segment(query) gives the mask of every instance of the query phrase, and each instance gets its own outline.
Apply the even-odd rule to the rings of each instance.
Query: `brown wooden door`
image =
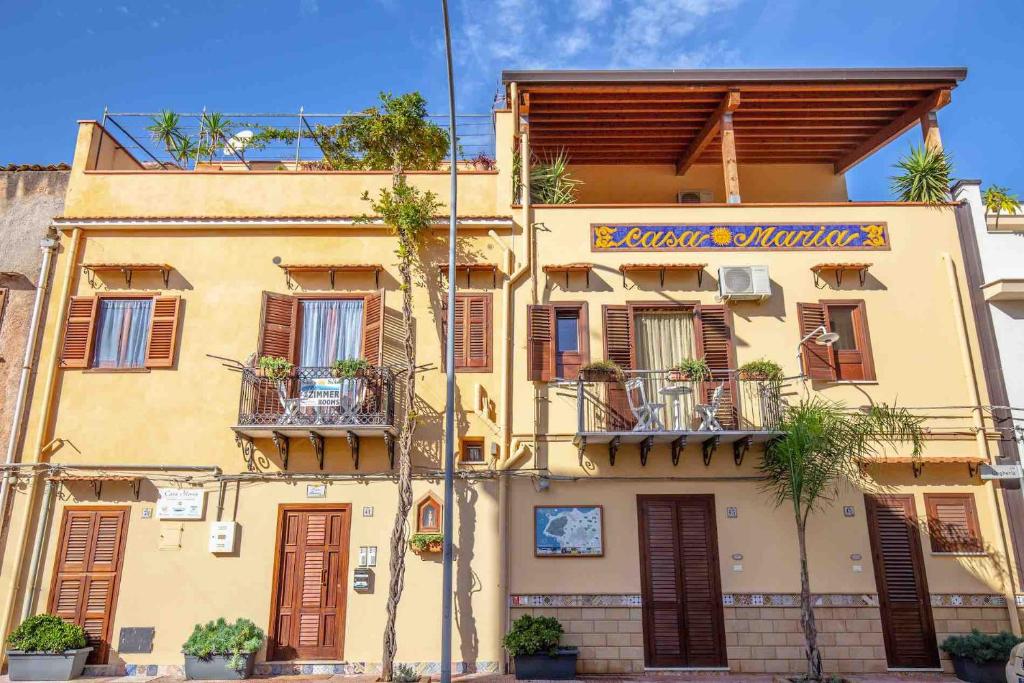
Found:
[[[338,659],[342,658],[345,614],[345,578],[347,571],[347,553],[350,519],[350,506],[332,508],[285,508],[281,511],[270,639],[271,659]]]
[[[638,504],[645,654],[645,664],[650,667],[719,667],[727,664],[713,495],[665,495],[661,496],[638,496]]]
[[[49,611],[69,621],[80,625],[85,629],[89,645],[94,647],[87,660],[92,664],[105,664],[108,659],[113,616],[115,609],[128,520],[128,508],[65,508],[54,578],[49,601]]]
[[[877,496],[865,495],[867,517],[888,665],[895,668],[935,668],[939,666],[937,645],[913,496],[907,495]]]

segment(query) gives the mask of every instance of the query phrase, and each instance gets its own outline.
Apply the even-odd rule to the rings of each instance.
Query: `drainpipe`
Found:
[[[28,573],[28,585],[27,594],[22,604],[21,621],[25,620],[31,615],[38,590],[38,574],[44,539],[49,521],[49,514],[55,488],[53,479],[47,478],[45,484],[42,507],[41,507],[34,539]]]
[[[990,463],[991,458],[982,411],[982,398],[969,343],[968,328],[955,265],[949,253],[942,253],[942,255],[953,300],[957,331],[964,371],[969,385],[971,402],[973,406],[972,413],[976,444],[980,454]],[[1017,610],[1012,568],[1010,564],[1010,549],[1007,539],[1005,523],[996,491],[994,481],[990,480],[984,486],[988,490],[991,504],[996,515],[999,529],[1000,548],[1007,565],[1007,574],[1003,582],[1003,589],[1012,631],[1016,635],[1021,635],[1021,625],[1019,615]]]
[[[6,455],[5,464],[10,465],[14,463],[17,446],[21,438],[26,401],[35,358],[35,352],[44,302],[49,284],[49,274],[53,255],[57,245],[57,239],[46,237],[40,243],[42,257],[23,359],[18,388],[11,421],[11,431]],[[0,535],[2,535],[6,521],[7,503],[11,484],[12,472],[6,469],[0,487]]]

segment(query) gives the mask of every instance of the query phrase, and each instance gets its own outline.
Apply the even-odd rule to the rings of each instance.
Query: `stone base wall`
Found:
[[[967,633],[976,628],[984,633],[997,633],[1001,631],[1011,631],[1008,610],[1003,606],[980,607],[945,606],[941,607],[933,607],[933,617],[938,642],[942,643],[949,635],[957,635]],[[953,673],[952,661],[945,653],[940,650],[940,656],[943,669],[946,673]]]
[[[644,660],[642,612],[638,607],[549,607],[525,608],[513,607],[510,612],[513,620],[525,614],[556,617],[566,630],[561,642],[567,646],[577,646],[580,651],[577,667],[579,673],[596,674],[625,673],[638,673],[644,671]]]

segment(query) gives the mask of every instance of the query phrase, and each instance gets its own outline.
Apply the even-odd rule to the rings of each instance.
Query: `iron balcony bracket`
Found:
[[[578,463],[581,468],[583,465],[584,454],[586,450],[587,446],[587,436],[578,436],[576,439],[576,443],[578,454]]]
[[[649,454],[653,446],[654,440],[653,435],[649,435],[640,442],[640,458],[641,466],[646,466]]]
[[[346,431],[346,437],[350,448],[355,469],[359,470],[359,458],[360,438],[358,434],[352,431]]]
[[[282,461],[283,469],[287,471],[289,462],[289,437],[277,431],[272,431],[271,436],[274,444]]]
[[[384,432],[383,436],[388,455],[390,467],[393,471],[395,467],[395,436],[389,432]]]
[[[320,470],[324,470],[324,455],[325,441],[323,436],[317,432],[313,431],[310,431],[309,438],[313,446]]]
[[[610,465],[613,466],[615,465],[616,454],[619,448],[621,440],[621,436],[615,436],[610,440],[608,445],[609,453],[609,457]]]
[[[709,467],[713,455],[719,444],[720,440],[720,436],[716,435],[705,440],[702,445],[702,452],[704,465]]]
[[[257,471],[255,459],[255,445],[253,439],[236,431],[235,437],[236,445],[241,449],[244,461],[245,461],[248,471],[253,472]]]
[[[743,460],[746,453],[752,444],[753,437],[748,435],[734,442],[733,447],[734,463],[738,466],[742,465]]]
[[[687,435],[680,435],[678,438],[671,442],[671,458],[673,466],[678,466],[681,455],[685,448],[687,443]]]

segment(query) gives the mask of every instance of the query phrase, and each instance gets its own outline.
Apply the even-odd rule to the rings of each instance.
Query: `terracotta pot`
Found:
[[[618,381],[622,378],[616,372],[608,370],[591,369],[582,371],[583,378],[585,381],[596,382],[613,382]]]
[[[419,554],[433,554],[442,552],[443,548],[443,541],[431,541],[421,548],[417,546],[413,546],[413,551]]]

